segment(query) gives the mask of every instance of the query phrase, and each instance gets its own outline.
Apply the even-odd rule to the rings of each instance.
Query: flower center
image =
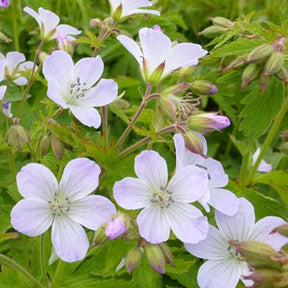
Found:
[[[165,190],[162,186],[159,190],[155,191],[152,195],[151,202],[159,205],[163,210],[163,208],[167,208],[172,204],[170,203],[174,203],[173,196],[172,198],[173,193],[167,190]]]
[[[50,209],[52,216],[60,216],[63,214],[67,215],[70,210],[71,201],[70,201],[68,197],[64,198],[63,197],[62,195],[55,193],[54,197],[52,201],[49,201],[50,207]]]
[[[234,246],[229,245],[227,249],[228,253],[234,258],[239,261],[243,261],[243,259],[240,254],[235,248]]]
[[[68,104],[72,104],[79,99],[83,98],[88,90],[86,87],[86,82],[82,82],[80,81],[80,77],[76,77],[78,78],[71,84],[70,85],[70,95],[69,99]]]

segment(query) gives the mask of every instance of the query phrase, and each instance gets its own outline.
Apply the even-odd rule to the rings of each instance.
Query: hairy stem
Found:
[[[45,261],[45,234],[42,234],[40,237],[40,261],[42,276],[44,280],[45,286],[43,287],[49,287],[49,281],[47,275]]]
[[[9,160],[11,175],[13,184],[14,183],[16,182],[16,170],[15,159],[14,155],[11,150],[12,149],[8,148]]]

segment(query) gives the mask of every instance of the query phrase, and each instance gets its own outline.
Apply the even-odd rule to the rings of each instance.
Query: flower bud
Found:
[[[151,244],[147,244],[144,248],[146,257],[149,263],[154,270],[162,274],[164,274],[166,273],[165,268],[165,259],[163,253],[161,249],[158,245]]]
[[[0,0],[0,8],[4,8],[8,7],[10,3],[9,4],[9,0]]]
[[[278,148],[280,151],[286,155],[288,155],[288,142],[284,142],[286,143],[281,144]]]
[[[125,264],[127,271],[129,274],[135,269],[139,266],[143,252],[143,248],[137,247],[133,247],[135,248],[130,249],[127,255]]]
[[[4,33],[0,31],[0,40],[1,42],[10,43],[11,41],[11,39],[7,37]]]
[[[192,86],[191,89],[194,93],[204,95],[212,95],[218,92],[218,91],[217,87],[210,82],[205,80],[196,80],[192,82]]]
[[[275,74],[283,67],[284,63],[284,55],[280,52],[274,52],[269,58],[265,64],[263,72],[263,76],[268,76],[274,74]]]
[[[2,105],[2,112],[6,117],[11,119],[13,116],[13,114],[11,112],[11,107],[12,105],[10,101],[4,101]]]
[[[277,227],[272,230],[272,233],[278,233],[283,236],[286,237],[288,237],[288,223],[286,223]]]
[[[250,63],[257,62],[262,60],[270,56],[274,51],[274,49],[272,45],[270,44],[262,44],[251,51],[248,55],[245,61],[245,62]]]
[[[122,3],[120,2],[118,3],[121,3],[116,9],[112,15],[111,14],[112,18],[114,18],[116,20],[120,20],[122,15],[122,9],[123,11]]]
[[[173,256],[168,246],[165,242],[158,244],[161,249],[163,253],[164,257],[166,263],[174,265],[173,262]]]
[[[276,77],[285,83],[285,85],[288,85],[288,72],[286,68],[284,67],[283,67],[276,73]]]
[[[240,56],[233,60],[228,66],[223,69],[223,71],[227,71],[228,70],[237,68],[241,66],[245,63],[244,59],[246,59],[246,55],[241,55],[243,56]]]
[[[148,82],[152,84],[156,84],[160,82],[163,72],[165,68],[165,64],[164,62],[162,63],[153,71],[148,80]]]
[[[95,233],[93,239],[92,245],[95,246],[100,245],[106,241],[107,239],[105,233],[105,231],[106,223],[104,224],[102,224]]]
[[[60,49],[66,52],[71,55],[73,54],[74,49],[73,45],[71,41],[69,41],[67,36],[60,32],[57,35],[57,42],[59,49]]]
[[[90,26],[94,27],[97,28],[95,27],[100,27],[102,22],[101,19],[97,18],[94,18],[90,19]]]
[[[57,136],[53,135],[51,137],[51,143],[52,149],[57,159],[59,159],[63,156],[64,152],[64,146],[62,142]]]
[[[189,89],[192,85],[193,84],[187,83],[180,83],[178,84],[177,84],[173,86],[167,88],[161,93],[161,97],[164,97],[171,94],[175,94],[179,93],[184,92]]]
[[[42,157],[47,154],[50,150],[51,146],[51,140],[50,136],[46,135],[44,135],[40,143],[40,149],[41,157]]]
[[[194,132],[190,131],[183,134],[182,135],[184,139],[185,145],[185,146],[188,150],[196,154],[200,154],[201,156],[206,157],[203,152],[204,149],[203,144],[200,138],[195,134],[199,132]]]
[[[242,83],[241,88],[244,89],[245,89],[247,85],[248,85],[259,76],[260,72],[262,68],[262,67],[256,64],[252,63],[251,63],[247,65],[242,74]]]
[[[197,34],[202,35],[208,38],[213,38],[217,37],[221,35],[230,29],[221,26],[215,25],[208,27],[202,31]]]
[[[228,28],[234,28],[234,23],[228,19],[223,17],[209,17],[209,21],[210,19],[214,25],[217,25]]]
[[[116,214],[112,219],[108,221],[106,226],[105,233],[106,237],[110,239],[111,240],[115,239],[119,237],[124,233],[127,231],[127,227],[125,224],[125,222],[122,215],[120,214]]]

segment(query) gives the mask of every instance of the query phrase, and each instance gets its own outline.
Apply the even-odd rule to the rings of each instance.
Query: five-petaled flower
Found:
[[[184,242],[191,243],[196,243],[206,238],[208,229],[208,224],[207,219],[201,212],[201,211],[189,203],[193,202],[201,198],[207,188],[207,175],[203,170],[195,166],[190,166],[176,172],[168,184],[168,174],[166,162],[156,151],[146,151],[135,157],[135,173],[139,178],[127,177],[115,183],[113,190],[115,199],[120,206],[129,210],[144,208],[137,217],[137,222],[139,229],[140,235],[148,241],[154,244],[163,242],[169,239],[170,229],[173,231],[177,238]]]
[[[98,185],[98,179],[100,172],[100,168],[95,162],[85,158],[78,158],[69,162],[65,167],[62,178],[59,184],[50,170],[41,164],[31,163],[22,168],[17,175],[17,185],[20,193],[25,199],[20,200],[13,208],[11,214],[11,222],[14,228],[18,231],[29,236],[36,236],[46,232],[52,224],[52,241],[54,249],[58,257],[68,262],[72,262],[80,260],[84,258],[89,247],[88,239],[84,229],[81,225],[93,230],[97,230],[101,224],[109,220],[112,215],[117,212],[112,202],[103,196],[95,195],[88,195],[96,189]]]
[[[163,32],[158,29],[142,28],[139,32],[140,46],[132,39],[124,35],[117,36],[118,41],[133,55],[139,64],[145,81],[153,84],[158,82],[166,76],[180,68],[198,64],[198,59],[207,54],[207,51],[203,49],[199,44],[187,43],[182,43],[173,45],[170,39]]]
[[[219,211],[230,216],[235,214],[238,210],[239,206],[239,200],[233,193],[226,189],[220,188],[228,185],[228,177],[223,168],[220,162],[209,157],[205,158],[198,154],[196,154],[190,151],[185,147],[185,143],[183,137],[179,134],[174,135],[174,141],[176,152],[176,170],[180,170],[191,165],[195,165],[205,171],[208,179],[208,188],[200,199],[198,200],[208,213],[210,210],[209,205],[210,205]],[[204,137],[200,137],[203,145],[203,154],[207,155],[207,143]]]
[[[58,25],[58,24],[60,20],[58,16],[54,13],[48,10],[41,7],[38,9],[38,13],[34,10],[26,6],[23,10],[28,14],[34,18],[37,22],[40,28],[40,35],[42,40],[44,40],[48,41],[57,38],[58,33],[62,33],[63,35],[67,35],[67,36],[69,40],[73,40],[76,39],[72,36],[69,35],[77,35],[81,33],[79,30],[71,26],[66,24],[62,24]]]
[[[99,79],[103,72],[104,68],[103,62],[100,56],[93,58],[91,57],[83,58],[74,65],[72,58],[69,54],[63,51],[55,51],[45,59],[43,66],[43,73],[48,83],[48,87],[47,96],[63,108],[65,109],[69,109],[78,120],[83,124],[90,127],[98,128],[101,123],[101,118],[97,110],[92,107],[97,107],[104,106],[110,103],[116,98],[118,91],[117,83],[113,80],[109,79],[101,79],[94,88],[92,87]]]
[[[200,267],[197,278],[200,288],[235,288],[240,278],[246,286],[254,285],[251,280],[244,280],[241,276],[250,274],[246,261],[245,263],[233,246],[230,245],[228,241],[233,240],[237,241],[252,240],[262,242],[271,245],[277,252],[283,245],[287,243],[288,239],[277,234],[271,234],[271,231],[276,227],[286,222],[278,217],[268,216],[255,223],[255,216],[254,209],[251,203],[244,198],[240,198],[240,207],[238,212],[232,216],[225,215],[218,211],[215,212],[215,217],[218,229],[210,225],[208,235],[206,239],[196,244],[185,244],[186,249],[192,254],[197,257],[209,260]]]

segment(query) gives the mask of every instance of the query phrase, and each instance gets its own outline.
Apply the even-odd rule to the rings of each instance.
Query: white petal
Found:
[[[152,6],[152,3],[150,1],[146,0],[124,0],[126,1],[122,1],[123,5],[127,11],[130,10],[128,11],[135,9],[143,7],[148,7]]]
[[[31,16],[36,20],[39,25],[40,27],[41,25],[41,23],[39,15],[36,11],[28,7],[26,7],[22,10]]]
[[[6,56],[7,63],[6,66],[9,72],[10,77],[20,63],[25,61],[25,55],[22,53],[18,52],[14,51],[16,52],[8,52]]]
[[[1,86],[0,87],[0,100],[2,100],[2,99],[5,95],[6,89],[7,91],[7,86],[5,85]]]
[[[197,280],[200,287],[201,288],[235,288],[239,282],[240,276],[242,272],[242,263],[237,261],[226,259],[227,260],[213,261],[208,261],[201,266],[198,272]]]
[[[172,49],[170,49],[169,53],[166,58],[165,63],[165,68],[163,74],[163,76],[169,74],[175,70],[180,68],[198,64],[198,59],[203,56],[207,54],[207,51],[203,49],[200,45],[191,43],[183,43],[175,45]]]
[[[6,61],[4,56],[3,55],[4,59],[1,59],[1,55],[2,55],[4,54],[0,54],[0,83],[3,79],[4,81],[5,76],[4,72],[5,72]]]
[[[89,127],[93,127],[96,129],[100,127],[101,123],[101,119],[100,115],[96,109],[92,107],[78,107],[70,105],[69,108],[74,116],[84,125]]]
[[[133,9],[135,10],[130,10],[128,13],[128,10],[126,14],[125,12],[123,13],[122,11],[122,17],[123,17],[136,14],[150,14],[160,16],[160,12],[156,10],[140,9]]]
[[[215,188],[214,189],[210,189],[210,200],[207,202],[217,210],[226,215],[231,216],[237,213],[239,209],[239,199],[230,191],[225,189]]]
[[[63,194],[63,196],[68,197],[70,201],[74,201],[82,198],[86,196],[92,192],[97,188],[99,176],[101,171],[99,165],[93,161],[86,158],[79,158],[72,160],[68,163],[64,169],[63,173],[62,178],[59,184],[59,189]]]
[[[113,203],[105,197],[97,195],[90,195],[86,197],[72,202],[70,211],[68,213],[70,218],[84,226],[92,230],[97,230],[101,224],[108,221],[112,215],[113,215],[117,212]]]
[[[170,39],[163,32],[154,30],[150,28],[142,28],[139,32],[139,36],[144,57],[146,61],[148,68],[150,74],[165,60],[167,55],[171,49],[172,44]]]
[[[26,198],[39,198],[48,201],[50,201],[58,190],[58,184],[57,180],[53,174],[49,169],[42,165],[37,163],[30,163],[23,167],[16,177],[18,189],[21,195]]]
[[[166,210],[157,205],[153,205],[146,208],[141,211],[137,218],[137,223],[139,228],[139,232],[141,236],[149,242],[154,244],[164,242],[168,240],[170,233],[170,229],[166,213]]]
[[[74,79],[80,78],[80,82],[82,83],[86,83],[85,87],[89,88],[98,81],[102,74],[104,69],[104,64],[100,56],[95,57],[97,58],[91,57],[89,57],[83,58],[76,63],[75,66]]]
[[[66,109],[68,108],[65,98],[63,97],[64,93],[62,90],[62,88],[57,80],[53,78],[48,78],[47,81],[48,81],[48,85],[47,96],[56,103],[63,108]]]
[[[221,162],[218,161],[211,158],[204,159],[203,157],[204,160],[200,163],[198,164],[206,168],[209,175],[209,184],[208,182],[209,187],[213,188],[216,187],[223,187],[227,185],[229,180],[228,176],[225,172],[221,163]]]
[[[17,85],[21,86],[26,85],[28,81],[27,78],[23,77],[18,77],[14,79],[13,82]],[[21,74],[16,73],[19,75]]]
[[[206,259],[217,260],[226,259],[230,257],[230,255],[227,250],[229,246],[227,240],[223,238],[218,229],[211,225],[209,225],[209,229],[207,237],[203,240],[195,244],[193,244],[185,243],[185,247],[188,251],[190,253],[195,256],[199,258]]]
[[[43,23],[44,31],[44,37],[48,36],[57,26],[60,20],[60,18],[54,13],[48,10],[41,7],[38,9],[40,22]],[[51,38],[49,39],[52,39],[52,35]],[[41,24],[40,27],[41,29]]]
[[[207,237],[209,226],[207,219],[208,218],[204,216],[199,209],[189,204],[183,203],[177,203],[175,202],[168,207],[167,211],[167,215],[170,226],[176,237],[183,242],[188,243],[197,243]]]
[[[56,30],[56,34],[55,38],[57,37],[57,33],[61,33],[65,35],[65,36],[68,35],[77,35],[81,33],[81,31],[72,26],[65,24],[61,24],[57,26]]]
[[[62,214],[61,216],[55,217],[52,227],[52,240],[53,246],[58,257],[67,262],[73,262],[81,260],[85,257],[89,247],[89,244],[87,236],[82,226]]]
[[[265,160],[261,160],[259,165],[257,169],[258,172],[263,172],[267,173],[271,171],[273,168],[273,166],[272,165],[267,163]]]
[[[93,88],[89,90],[81,100],[84,104],[88,106],[99,107],[104,106],[109,104],[117,97],[118,91],[118,86],[116,82],[114,80],[110,79],[101,79],[97,85]]]
[[[170,181],[168,185],[167,190],[173,193],[173,199],[178,202],[187,203],[193,202],[199,199],[203,196],[206,191],[208,187],[208,180],[206,172],[199,168],[195,166],[187,166],[182,169],[177,171],[176,173]]]
[[[24,199],[18,202],[14,207],[11,212],[11,223],[14,228],[18,231],[26,235],[31,236],[36,236],[41,234],[48,230],[52,223],[53,219],[50,209],[49,203],[41,199],[31,198],[28,199]]]
[[[228,216],[216,210],[215,213],[215,217],[220,233],[228,240],[235,240],[240,241],[249,239],[254,227],[255,219],[254,207],[249,201],[244,198],[239,198],[239,202],[240,204],[238,212],[232,216]]]
[[[150,150],[152,151],[145,150],[139,155],[135,157],[135,172],[138,177],[142,180],[148,183],[153,187],[157,189],[161,188],[165,188],[168,180],[168,176],[167,165],[165,159],[160,156],[157,152]]]
[[[114,197],[118,204],[125,209],[129,210],[138,209],[145,207],[150,205],[153,192],[148,184],[144,181],[137,178],[127,177],[122,180],[115,183],[113,189]]]

